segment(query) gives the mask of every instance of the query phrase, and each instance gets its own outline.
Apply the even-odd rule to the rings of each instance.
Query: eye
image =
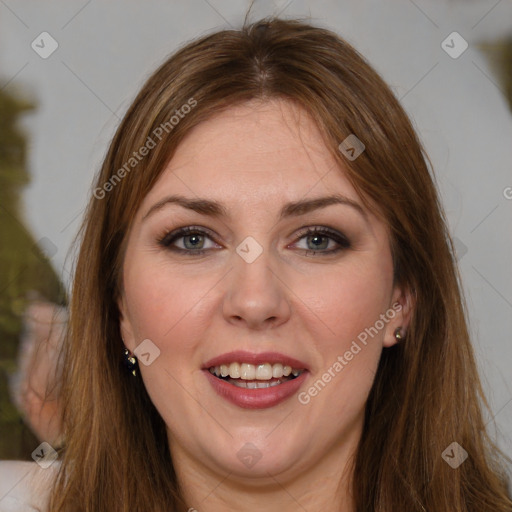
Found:
[[[158,239],[159,245],[176,252],[186,253],[195,255],[205,253],[207,250],[219,247],[213,240],[211,234],[205,229],[194,226],[183,227],[166,234]],[[213,244],[209,246],[204,244],[209,240]]]
[[[221,248],[215,241],[213,236],[208,229],[195,226],[188,226],[166,233],[158,239],[158,244],[167,249],[179,253],[189,255],[201,255],[212,249]],[[300,241],[304,240],[306,247],[297,247],[304,251],[306,255],[314,255],[318,254],[329,255],[350,248],[351,245],[348,239],[341,233],[325,227],[308,227],[299,232],[297,240]],[[297,246],[299,242],[295,242],[292,246]]]
[[[325,227],[308,227],[298,233],[298,239],[299,241],[304,239],[305,247],[298,247],[301,249],[306,251],[306,255],[314,255],[318,253],[326,255],[336,253],[342,250],[350,248],[350,242],[343,234]]]

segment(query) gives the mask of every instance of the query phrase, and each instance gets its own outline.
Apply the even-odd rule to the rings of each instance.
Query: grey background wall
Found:
[[[286,17],[307,16],[315,23],[336,31],[359,49],[390,84],[414,122],[433,163],[452,232],[456,240],[478,361],[493,410],[488,419],[501,447],[512,457],[512,195],[512,116],[501,85],[479,44],[512,34],[512,2],[504,0],[460,1],[296,0],[256,1],[251,19],[278,12]],[[0,0],[0,88],[23,94],[39,102],[37,111],[24,117],[23,126],[29,136],[31,181],[23,196],[25,217],[37,240],[46,239],[53,266],[69,286],[71,260],[66,258],[90,192],[92,180],[119,119],[145,78],[169,53],[188,40],[216,29],[241,25],[250,2],[231,0],[151,1],[32,1]],[[449,36],[454,31],[462,36]]]

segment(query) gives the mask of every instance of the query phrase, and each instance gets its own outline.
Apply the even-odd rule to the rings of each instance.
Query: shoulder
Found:
[[[0,461],[0,512],[31,512],[36,511],[45,512],[47,509],[47,504],[53,483],[59,467],[59,463],[55,462],[49,467],[44,469],[34,462],[18,461]]]

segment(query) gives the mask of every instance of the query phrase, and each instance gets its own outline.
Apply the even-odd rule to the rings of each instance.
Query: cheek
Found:
[[[321,421],[333,425],[338,424],[341,416],[349,422],[359,416],[372,386],[382,349],[382,344],[386,323],[381,320],[386,314],[393,285],[391,256],[389,259],[362,259],[356,264],[346,266],[328,276],[319,276],[314,285],[308,280],[303,281],[298,295],[307,298],[301,316],[309,318],[310,331],[315,334],[312,338],[315,345],[314,351],[322,356],[320,362],[303,394],[299,397],[299,402],[307,407],[311,407],[310,414],[314,411],[321,411]]]
[[[318,349],[320,353],[330,353],[329,348],[340,350],[376,323],[389,306],[393,283],[392,274],[392,265],[389,258],[378,259],[369,255],[352,264],[341,266],[339,270],[327,273],[317,274],[314,278],[300,279],[294,289],[304,304],[302,316],[308,315],[310,325],[317,325]],[[383,338],[384,330],[380,324],[379,334],[371,337],[375,340]]]
[[[145,339],[149,339],[159,348],[160,354],[149,367],[139,363],[142,378],[153,403],[167,424],[174,432],[188,418],[192,420],[197,413],[194,409],[195,400],[187,400],[189,393],[194,393],[190,385],[199,367],[198,348],[208,329],[210,316],[206,312],[211,306],[208,292],[217,281],[204,275],[199,276],[197,272],[179,272],[164,263],[152,261],[148,263],[141,257],[132,259],[125,274],[125,292],[135,346]]]
[[[129,272],[125,272],[125,289],[129,313],[134,332],[138,340],[149,338],[162,348],[169,346],[179,341],[181,350],[188,350],[187,340],[193,341],[194,337],[190,329],[200,329],[202,325],[200,311],[208,301],[207,292],[212,285],[206,276],[194,275],[170,269],[164,264],[152,262],[146,266],[141,258],[131,262]],[[188,332],[188,336],[177,335],[184,330]],[[194,322],[189,321],[194,317]]]

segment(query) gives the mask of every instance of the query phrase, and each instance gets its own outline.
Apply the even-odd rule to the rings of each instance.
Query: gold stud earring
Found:
[[[398,327],[394,332],[394,336],[397,342],[399,342],[403,339],[402,334],[402,327]]]

